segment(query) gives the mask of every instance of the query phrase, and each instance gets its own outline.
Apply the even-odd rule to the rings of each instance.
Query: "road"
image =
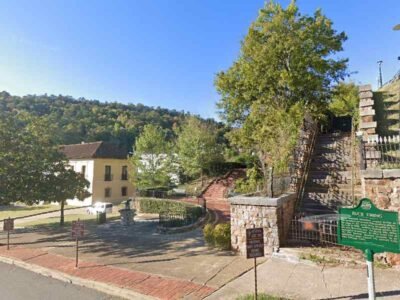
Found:
[[[0,283],[0,299],[19,300],[54,300],[52,299],[63,300],[79,299],[86,300],[122,300],[122,299],[98,292],[98,291],[82,287],[67,283],[51,278],[46,277],[16,266],[3,263],[0,263],[0,272],[1,276]]]

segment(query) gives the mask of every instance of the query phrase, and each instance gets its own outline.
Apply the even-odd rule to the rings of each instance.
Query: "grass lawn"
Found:
[[[0,220],[2,220],[9,217],[12,218],[22,217],[36,214],[46,212],[59,210],[61,208],[57,205],[43,205],[27,206],[23,206],[14,205],[10,206],[4,207],[0,209]],[[71,206],[66,206],[66,208],[73,207]]]
[[[58,214],[57,216],[26,222],[23,223],[22,226],[27,227],[58,227],[59,225],[60,217]],[[69,214],[64,216],[64,220],[65,224],[64,226],[70,226],[71,222],[79,219],[83,221],[87,225],[96,223],[96,215],[92,215],[88,214],[84,213],[86,214]],[[118,212],[114,212],[111,214],[107,214],[107,221],[112,220],[119,218],[119,214]]]
[[[182,185],[178,186],[179,189],[184,189],[187,195],[199,196],[203,188],[207,186],[210,182],[216,178],[214,177],[210,177],[204,176],[203,179],[203,186],[200,184],[202,183],[201,179],[197,179]]]

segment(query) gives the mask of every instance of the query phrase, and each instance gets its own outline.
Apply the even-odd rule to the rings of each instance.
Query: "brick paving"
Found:
[[[24,262],[64,273],[73,276],[116,286],[120,288],[130,289],[135,292],[160,299],[179,299],[183,298],[194,299],[202,299],[214,292],[215,288],[183,280],[155,275],[149,273],[133,271],[125,269],[88,262],[82,261],[79,262],[79,268],[75,268],[75,260],[63,256],[50,253],[40,249],[34,249],[19,247],[14,247],[8,250],[3,245],[0,249],[0,255],[6,257],[19,260]]]
[[[244,170],[233,170],[225,177],[217,180],[209,186],[202,196],[205,199],[207,208],[215,212],[218,216],[218,222],[229,222],[230,218],[230,204],[227,198],[228,190],[233,187],[235,180],[244,176],[245,174]]]

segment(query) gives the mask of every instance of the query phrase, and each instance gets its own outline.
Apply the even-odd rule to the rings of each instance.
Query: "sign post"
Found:
[[[12,219],[9,217],[8,219],[4,219],[3,222],[3,231],[7,231],[7,250],[9,250],[10,242],[10,231],[14,229],[14,219]]]
[[[249,229],[246,229],[246,242],[247,258],[253,258],[254,260],[254,265],[255,287],[255,295],[254,299],[257,300],[257,265],[256,258],[259,257],[264,257],[264,245],[263,232],[263,228],[253,228]]]
[[[73,221],[72,224],[72,238],[75,238],[76,240],[76,262],[75,267],[78,268],[78,261],[79,243],[79,238],[84,236],[84,223],[78,219],[77,221]]]
[[[339,208],[340,215],[338,227],[338,240],[340,244],[354,247],[363,251],[366,258],[368,274],[367,272],[369,300],[375,300],[375,288],[373,264],[375,253],[388,252],[400,253],[400,242],[399,221],[397,212],[380,210],[367,198],[363,198],[355,208]]]

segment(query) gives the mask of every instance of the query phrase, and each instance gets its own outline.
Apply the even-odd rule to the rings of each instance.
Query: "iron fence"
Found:
[[[383,137],[376,136],[367,138],[367,141],[362,142],[362,159],[363,164],[360,168],[378,168],[387,169],[400,168],[400,135],[395,136]]]
[[[331,215],[309,216],[305,217],[300,215],[296,216],[292,219],[290,228],[289,237],[291,240],[300,241],[306,241],[314,245],[331,246],[340,246],[338,243],[338,237],[337,233],[338,223],[338,214],[333,214]]]

